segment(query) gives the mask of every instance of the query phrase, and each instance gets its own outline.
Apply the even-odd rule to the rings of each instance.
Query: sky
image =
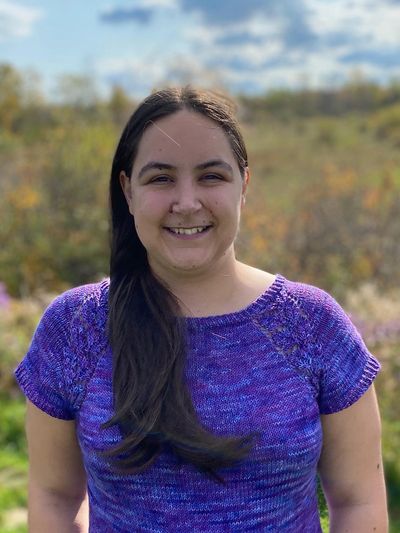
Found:
[[[64,75],[86,76],[93,80],[100,94],[107,95],[113,85],[121,85],[131,96],[143,96],[156,87],[168,84],[192,82],[203,86],[219,85],[235,93],[259,94],[275,88],[330,88],[338,86],[358,74],[383,84],[400,78],[400,0],[130,0],[0,0],[0,63],[8,63],[24,71],[33,70],[39,74],[46,94],[56,99],[60,78]]]

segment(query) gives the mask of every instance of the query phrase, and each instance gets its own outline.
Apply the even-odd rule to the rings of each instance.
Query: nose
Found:
[[[200,210],[202,206],[199,196],[199,192],[195,185],[187,182],[183,183],[176,187],[174,197],[172,202],[170,211],[175,214],[188,215],[196,212]]]

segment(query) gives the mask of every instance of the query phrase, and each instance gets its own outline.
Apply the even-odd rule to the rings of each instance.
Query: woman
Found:
[[[235,258],[234,242],[249,180],[246,149],[228,102],[213,94],[188,88],[163,90],[148,97],[132,115],[123,133],[114,157],[110,186],[112,225],[110,280],[73,289],[59,296],[44,313],[27,354],[15,374],[28,399],[27,430],[30,457],[29,500],[30,531],[147,532],[321,531],[317,505],[316,478],[318,470],[329,506],[331,532],[387,532],[387,516],[380,444],[380,422],[373,384],[379,366],[338,304],[324,291],[246,266]]]

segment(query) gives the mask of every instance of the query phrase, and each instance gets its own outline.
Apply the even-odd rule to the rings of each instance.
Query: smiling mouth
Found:
[[[211,228],[211,224],[207,226],[201,226],[188,228],[176,227],[165,227],[169,232],[180,235],[192,235],[205,232],[206,231],[210,228]]]

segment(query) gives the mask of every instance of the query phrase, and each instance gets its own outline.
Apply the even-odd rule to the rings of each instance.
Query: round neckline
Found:
[[[242,309],[230,313],[200,317],[195,317],[185,316],[184,320],[187,326],[192,326],[196,327],[203,326],[209,326],[229,324],[235,323],[242,320],[250,315],[255,315],[265,310],[266,306],[271,305],[275,300],[277,296],[280,292],[286,280],[280,273],[275,273],[275,279],[269,287],[251,303]]]

